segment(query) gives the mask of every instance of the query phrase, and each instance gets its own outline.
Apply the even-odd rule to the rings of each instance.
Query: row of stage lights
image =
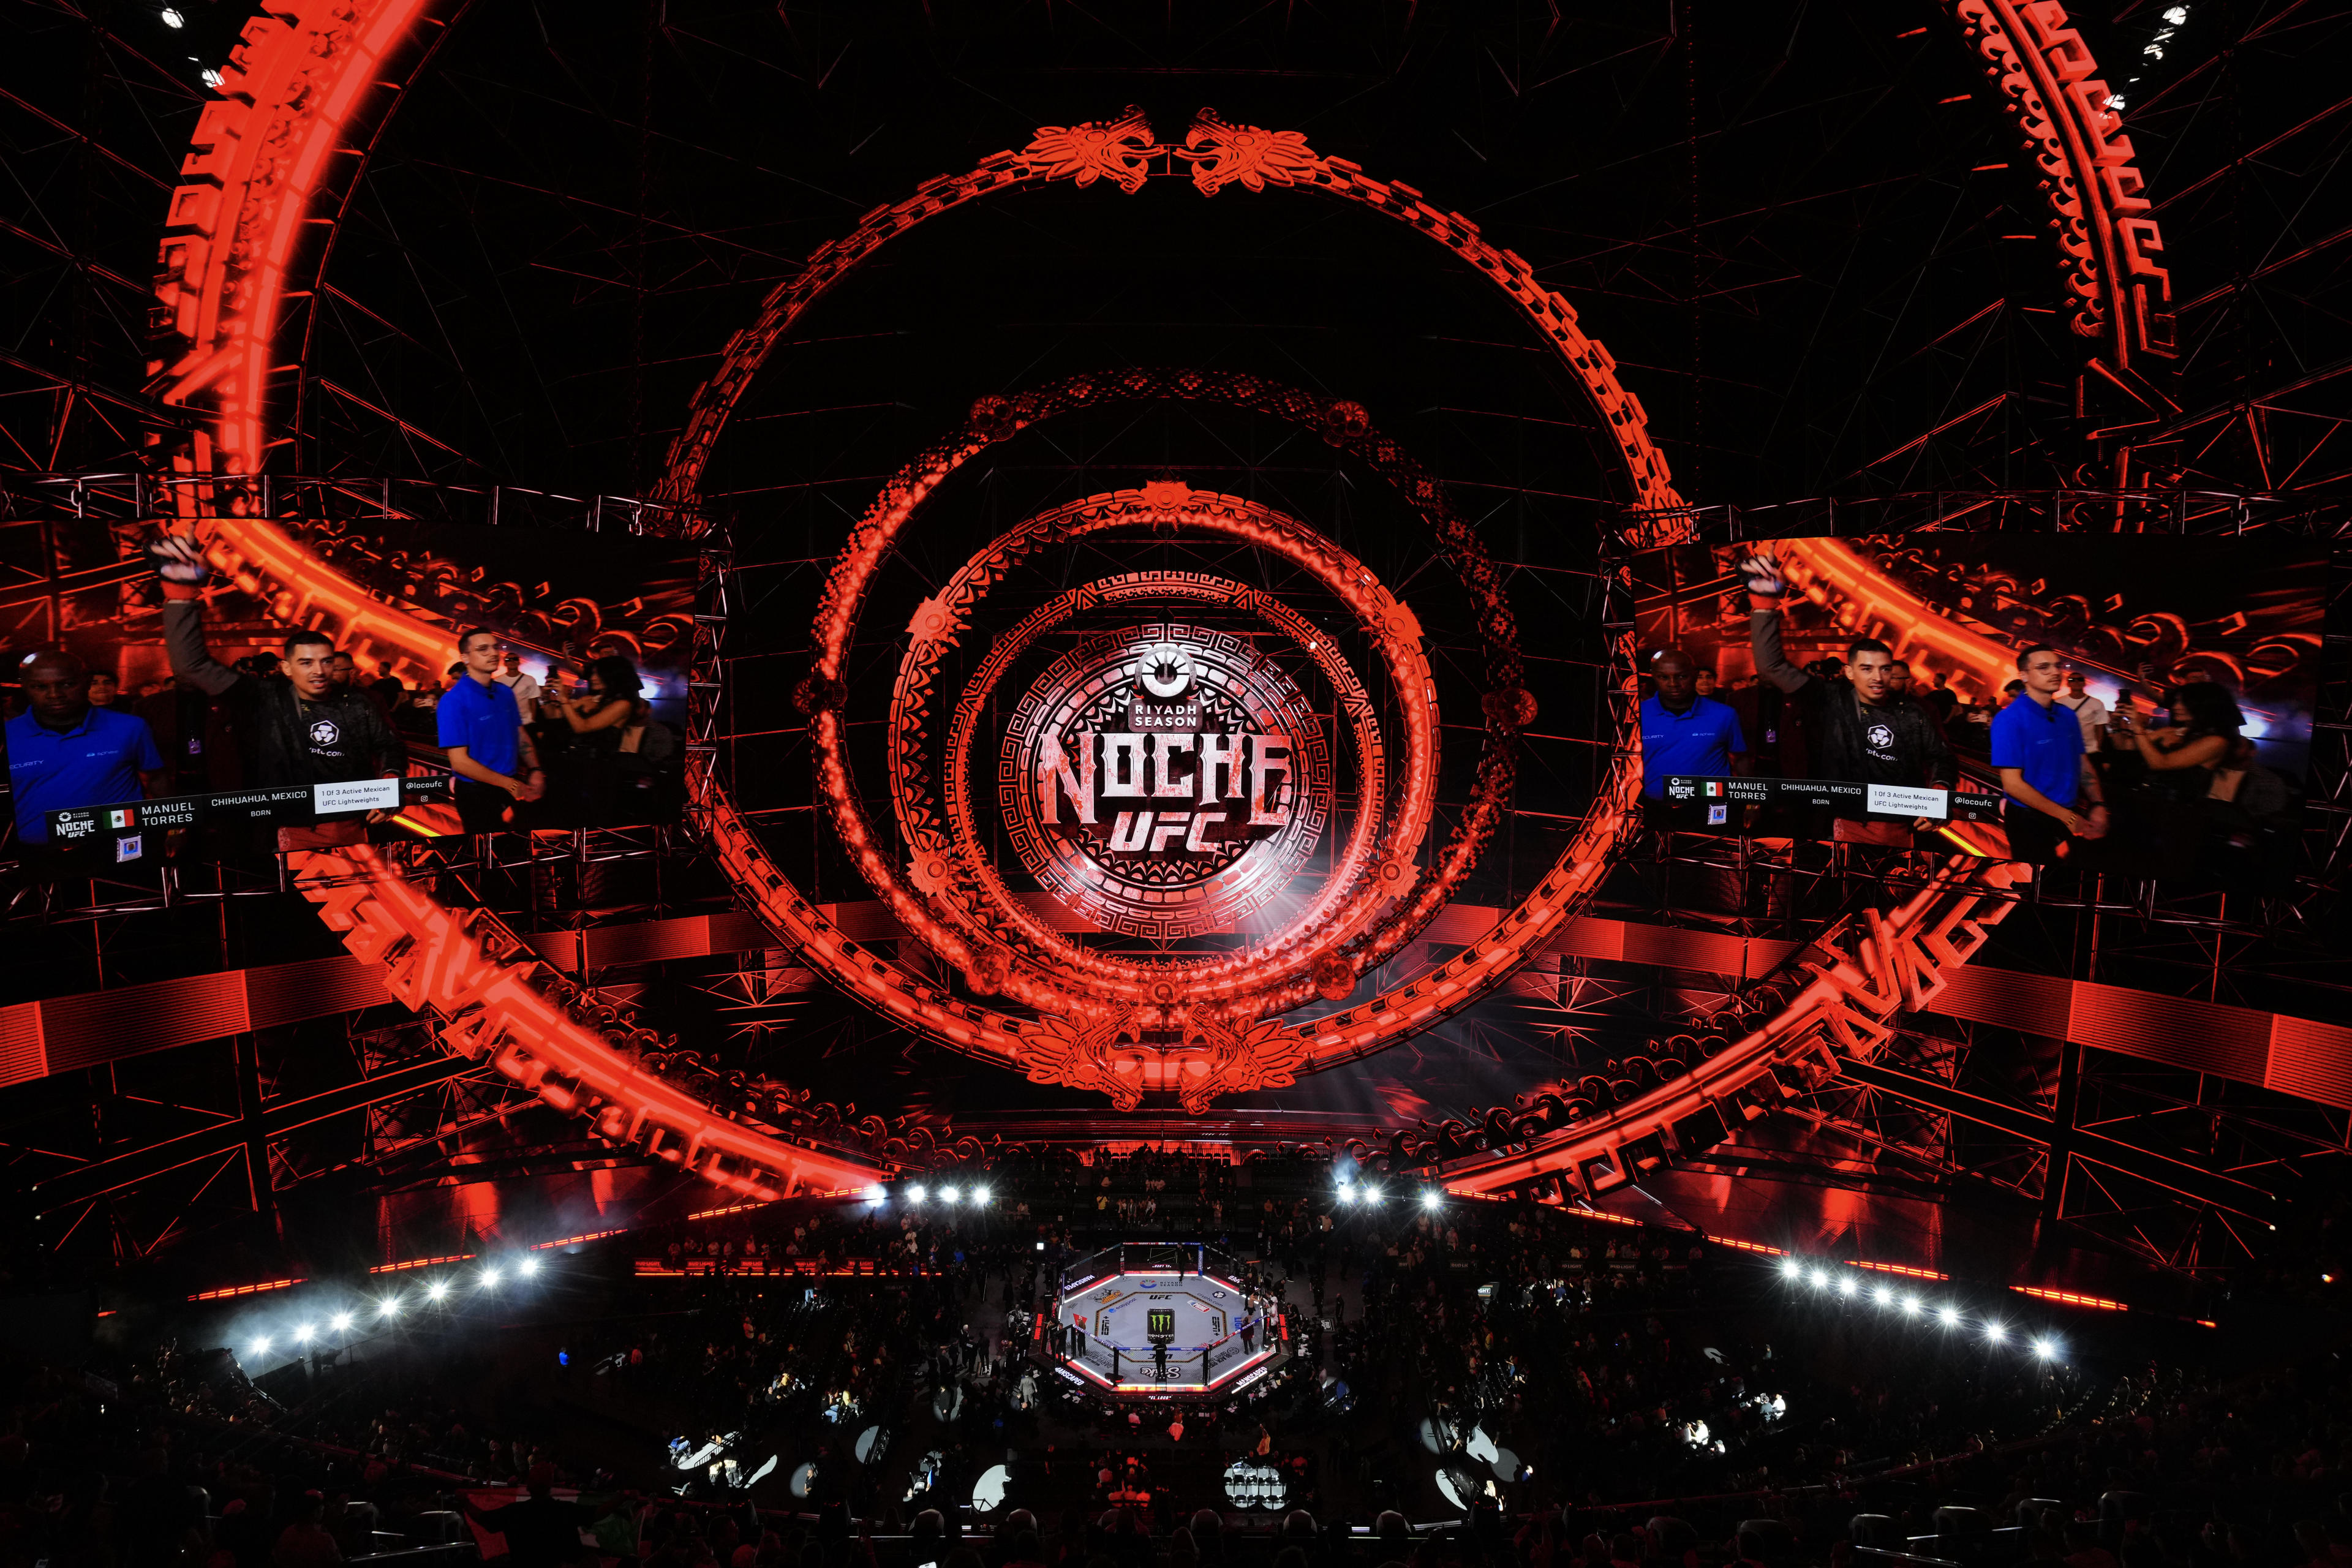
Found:
[[[986,1184],[975,1184],[968,1188],[951,1184],[938,1188],[936,1195],[944,1205],[954,1207],[967,1203],[973,1207],[985,1207],[992,1200],[991,1189]],[[925,1184],[914,1183],[903,1189],[909,1203],[919,1205],[930,1201],[934,1194]],[[868,1194],[869,1203],[881,1203],[886,1195],[882,1188],[876,1187]]]
[[[967,1187],[949,1183],[934,1190],[923,1183],[912,1183],[901,1189],[904,1197],[912,1204],[922,1205],[935,1197],[949,1207],[969,1203],[971,1206],[986,1206],[992,1199],[991,1188],[982,1184]],[[1343,1180],[1337,1187],[1337,1200],[1343,1205],[1381,1206],[1387,1195],[1382,1187],[1373,1184],[1356,1184]],[[1433,1211],[1443,1206],[1444,1194],[1441,1188],[1423,1188],[1418,1196],[1421,1208]],[[887,1202],[888,1190],[878,1184],[866,1189],[865,1199],[870,1205]]]
[[[900,1190],[910,1204],[923,1205],[936,1198],[950,1208],[967,1204],[975,1207],[986,1206],[992,1200],[992,1191],[985,1184],[962,1186],[950,1183],[934,1190],[924,1183],[911,1183]],[[1342,1181],[1337,1188],[1338,1201],[1344,1205],[1381,1206],[1387,1197],[1382,1188],[1372,1184],[1356,1184]],[[1436,1210],[1442,1206],[1444,1194],[1438,1188],[1423,1189],[1418,1199],[1423,1209]],[[870,1205],[887,1202],[887,1190],[879,1184],[868,1188],[864,1197]]]
[[[301,1321],[290,1332],[293,1344],[306,1350],[324,1334],[346,1335],[359,1323],[362,1314],[352,1310],[339,1310],[328,1316],[323,1325],[315,1321]],[[505,1281],[509,1271],[500,1265],[490,1262],[475,1272],[471,1282],[477,1294],[497,1290]],[[376,1325],[387,1325],[410,1305],[396,1292],[376,1299],[373,1321]],[[440,1305],[449,1299],[455,1281],[447,1278],[431,1279],[417,1292],[427,1305]],[[514,1277],[527,1280],[537,1277],[541,1259],[527,1256],[515,1261],[510,1270]],[[272,1336],[262,1334],[249,1342],[249,1352],[256,1357],[268,1354],[275,1342]]]
[[[1342,1206],[1353,1206],[1360,1204],[1367,1207],[1381,1207],[1384,1203],[1387,1195],[1383,1188],[1374,1184],[1355,1184],[1342,1180],[1337,1186],[1337,1200]],[[1434,1211],[1442,1207],[1444,1195],[1441,1188],[1423,1188],[1419,1194],[1419,1205],[1425,1210]]]
[[[1928,1317],[1948,1331],[1966,1327],[1969,1320],[1958,1306],[1948,1301],[1931,1305],[1915,1294],[1879,1283],[1866,1292],[1872,1304],[1910,1319]],[[1855,1300],[1865,1294],[1860,1282],[1852,1273],[1831,1271],[1792,1257],[1781,1258],[1780,1273],[1790,1284],[1804,1283],[1818,1291],[1832,1292],[1842,1299]],[[1978,1320],[1974,1326],[1987,1344],[2000,1347],[2011,1339],[2011,1330],[1998,1319],[1988,1317]],[[2053,1362],[2061,1358],[2062,1347],[2049,1336],[2032,1338],[2028,1347],[2040,1361]]]

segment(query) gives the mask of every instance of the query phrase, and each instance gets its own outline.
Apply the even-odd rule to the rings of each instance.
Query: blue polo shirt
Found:
[[[1674,774],[1722,777],[1730,774],[1729,753],[1748,750],[1737,714],[1729,706],[1707,698],[1695,698],[1690,708],[1679,715],[1667,710],[1655,695],[1644,701],[1640,710],[1644,795],[1654,799],[1663,797],[1663,778]]]
[[[2078,718],[2072,710],[2055,700],[2045,706],[2022,693],[1995,715],[1990,730],[1990,762],[1997,768],[2018,767],[2024,782],[2058,805],[2071,807],[2075,804],[2081,784],[2081,760],[2085,751]]]
[[[519,761],[520,709],[511,689],[494,679],[486,684],[463,674],[439,700],[436,707],[437,743],[444,748],[464,746],[471,759],[498,773],[513,776]]]
[[[19,841],[31,845],[49,842],[48,811],[136,801],[143,796],[138,773],[162,771],[163,761],[146,721],[119,709],[92,707],[67,731],[47,729],[29,711],[6,721],[5,735],[10,783]]]

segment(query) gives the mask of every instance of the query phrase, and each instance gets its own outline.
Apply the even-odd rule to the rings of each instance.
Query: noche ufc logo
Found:
[[[1042,739],[1036,775],[1041,819],[1051,826],[1068,820],[1086,828],[1108,825],[1103,852],[1117,855],[1213,855],[1220,846],[1263,836],[1290,823],[1294,788],[1293,746],[1289,734],[1206,730],[1215,718],[1199,686],[1199,665],[1187,648],[1163,642],[1148,648],[1135,662],[1136,689],[1127,704],[1125,728],[1099,731],[1081,727],[1066,738],[1048,733]]]
[[[1017,711],[1006,744],[1013,798],[1004,802],[1016,849],[1033,874],[1110,930],[1166,937],[1217,929],[1274,898],[1313,848],[1328,818],[1331,793],[1329,744],[1294,680],[1248,642],[1232,634],[1160,626],[1093,640],[1047,670]]]

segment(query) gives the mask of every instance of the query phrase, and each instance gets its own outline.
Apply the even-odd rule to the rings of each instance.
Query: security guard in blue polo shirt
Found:
[[[2086,749],[2075,713],[2055,700],[2066,676],[2063,658],[2048,645],[2037,644],[2021,650],[2015,661],[2025,689],[1996,715],[1990,728],[1990,763],[1999,771],[2005,796],[2003,820],[2012,858],[2043,867],[2079,853],[2079,841],[2102,838],[2108,828],[2103,782]]]
[[[1649,667],[1656,693],[1640,706],[1643,792],[1654,817],[1664,806],[1664,780],[1670,775],[1720,777],[1748,772],[1748,746],[1737,715],[1729,706],[1697,695],[1696,664],[1680,650],[1669,649],[1655,655]]]
[[[78,658],[60,651],[41,651],[26,657],[17,668],[29,710],[6,722],[5,731],[10,784],[18,840],[26,847],[49,846],[48,811],[119,804],[169,793],[163,758],[145,721],[122,710],[92,706],[89,700],[90,675]]]

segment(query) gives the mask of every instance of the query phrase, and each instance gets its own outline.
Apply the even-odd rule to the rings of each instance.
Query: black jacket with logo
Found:
[[[1790,663],[1783,651],[1780,613],[1776,610],[1750,613],[1751,648],[1759,676],[1802,705],[1818,777],[1870,784],[1951,789],[1958,771],[1938,722],[1921,704],[1907,698],[1874,706],[1864,704],[1850,682],[1821,680]]]
[[[246,736],[247,783],[267,786],[344,782],[404,773],[405,750],[369,696],[356,690],[337,691],[316,702],[301,699],[283,675],[258,679],[215,661],[203,642],[201,603],[168,600],[163,609],[166,650],[174,676],[194,688],[242,708],[240,729]]]

